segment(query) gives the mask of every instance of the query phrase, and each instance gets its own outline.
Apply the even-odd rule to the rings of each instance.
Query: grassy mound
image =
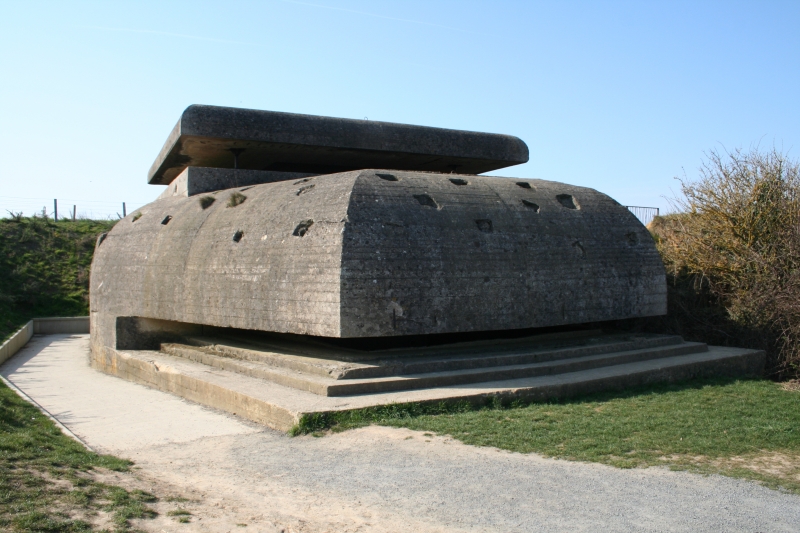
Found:
[[[88,315],[88,293],[89,271],[97,236],[113,227],[114,221],[81,220],[56,222],[42,217],[13,217],[0,220],[0,339],[4,340],[31,318],[51,316],[79,316]]]

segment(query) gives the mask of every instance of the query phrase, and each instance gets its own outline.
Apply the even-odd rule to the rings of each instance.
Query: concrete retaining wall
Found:
[[[89,325],[89,316],[84,317],[64,317],[42,318],[37,318],[33,320],[33,334],[43,335],[65,333],[86,334],[90,332]]]
[[[34,331],[34,321],[29,321],[26,325],[16,332],[13,336],[0,346],[0,364],[11,357],[24,346],[32,338]]]
[[[13,336],[0,346],[0,363],[4,362],[25,346],[34,334],[42,335],[70,333],[83,334],[89,333],[89,317],[54,317],[52,318],[37,318],[30,321],[13,335]]]

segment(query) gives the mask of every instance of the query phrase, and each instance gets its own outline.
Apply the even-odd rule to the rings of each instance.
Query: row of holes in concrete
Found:
[[[310,219],[301,222],[296,226],[292,233],[293,236],[300,237],[304,237],[314,222]],[[485,233],[491,233],[493,229],[492,221],[488,219],[479,219],[475,221],[478,230]],[[237,230],[234,234],[232,240],[237,243],[240,242],[244,234],[243,230]]]
[[[309,219],[301,222],[296,226],[292,233],[293,236],[302,237],[305,235],[313,224],[313,220]],[[475,222],[478,230],[485,233],[489,233],[493,232],[493,225],[491,219],[477,219]],[[632,246],[639,243],[638,236],[632,232],[625,235]],[[237,230],[234,234],[232,240],[237,243],[240,242],[244,234],[243,230]],[[167,215],[160,224],[164,225],[168,224],[172,217],[171,215]],[[100,243],[103,239],[102,237]]]
[[[310,219],[301,222],[296,226],[292,233],[293,236],[302,237],[306,234],[314,222]],[[489,233],[493,232],[493,225],[491,219],[477,219],[475,222],[478,230],[485,233]],[[240,242],[244,234],[243,230],[237,230],[234,234],[232,240],[235,242]],[[167,215],[161,222],[162,225],[166,225],[174,218],[170,215]]]
[[[564,207],[570,209],[580,209],[579,205],[572,195],[566,194],[558,194],[555,199]],[[427,193],[413,196],[422,206],[439,208],[438,203]],[[303,237],[313,224],[313,220],[306,220],[297,225],[292,234],[294,236]],[[492,222],[488,219],[477,219],[476,224],[479,231],[489,233],[493,231]],[[540,209],[539,205],[523,198],[520,203],[537,213]],[[468,185],[468,181],[462,178],[449,178],[450,182],[458,186]],[[398,181],[397,177],[391,174],[378,173],[377,176],[387,181]],[[240,229],[234,233],[232,240],[237,243],[241,241],[244,234]],[[315,186],[311,184],[300,188],[297,192],[298,196]],[[531,185],[527,182],[515,182],[520,188],[531,189]],[[161,225],[167,225],[172,219],[172,215],[168,215],[161,221]],[[141,216],[141,212],[133,216],[132,222],[136,222]],[[244,199],[231,205],[232,208],[242,203]],[[295,183],[296,184],[310,180],[306,178]],[[203,204],[204,209],[208,206]]]
[[[570,209],[580,209],[578,202],[572,195],[566,194],[558,194],[555,199],[564,207]],[[439,208],[438,203],[428,194],[413,195],[421,205],[428,207]],[[521,203],[528,208],[538,213],[540,209],[539,205],[526,199],[522,199]],[[376,173],[376,176],[386,181],[400,181],[395,175],[384,173]],[[468,180],[461,178],[448,178],[451,183],[458,186],[465,186],[469,184]],[[529,182],[520,181],[515,184],[522,189],[531,189],[533,188]]]

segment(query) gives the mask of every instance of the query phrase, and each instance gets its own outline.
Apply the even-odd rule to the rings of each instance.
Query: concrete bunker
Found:
[[[320,401],[315,396],[351,396],[346,405],[364,405],[403,399],[389,393],[526,378],[703,352],[707,347],[671,336],[606,333],[597,328],[613,321],[666,314],[665,270],[648,231],[628,209],[594,189],[541,180],[485,176],[480,174],[528,161],[528,147],[514,136],[208,106],[190,106],[182,115],[149,172],[148,183],[167,186],[159,197],[98,238],[90,281],[91,362],[96,368],[287,430],[306,409],[285,404],[290,397],[323,411],[342,407]],[[239,390],[212,380],[220,373],[232,373],[248,383]],[[266,401],[261,395],[280,387],[294,389]],[[755,354],[737,368],[749,371],[760,364]],[[534,394],[533,389],[515,385],[513,394]],[[486,392],[464,392],[458,397],[482,398]],[[447,398],[452,392],[435,393],[431,398]],[[651,376],[670,376],[658,367]]]
[[[98,247],[92,270],[91,303],[94,349],[119,348],[117,321],[125,317],[213,327],[336,338],[395,337],[398,342],[408,336],[548,328],[663,314],[667,308],[664,270],[648,232],[626,208],[597,191],[554,182],[482,176],[478,173],[527,161],[527,147],[516,137],[410,126],[373,123],[206,106],[188,107],[151,169],[148,181],[169,185],[157,200],[128,217],[137,224],[117,224]],[[284,154],[292,164],[263,165],[267,153]],[[353,170],[321,173],[320,168],[349,168]],[[439,157],[446,165],[425,163]],[[453,174],[453,166],[470,171]],[[271,129],[277,119],[283,127]]]

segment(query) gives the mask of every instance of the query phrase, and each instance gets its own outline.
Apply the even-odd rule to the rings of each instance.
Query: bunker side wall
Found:
[[[329,336],[339,336],[339,279],[342,231],[351,189],[357,172],[330,177],[318,177],[225,190],[212,194],[214,202],[204,206],[202,197],[172,197],[159,200],[140,209],[120,221],[97,247],[92,268],[91,289],[92,346],[116,347],[117,317],[139,317],[192,324]]]
[[[665,270],[648,231],[625,207],[595,190],[548,181],[463,175],[381,171],[364,171],[354,186],[342,248],[342,337],[383,336],[543,327],[666,314]]]

